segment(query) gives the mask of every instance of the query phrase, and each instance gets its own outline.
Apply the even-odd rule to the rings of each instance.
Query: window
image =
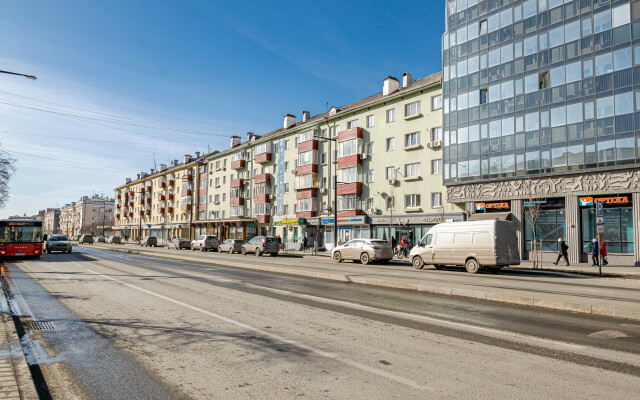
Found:
[[[442,108],[442,95],[436,95],[438,96],[433,96],[431,99],[432,110],[437,110]]]
[[[597,76],[612,72],[613,68],[612,53],[607,53],[595,57],[595,75]]]
[[[431,141],[441,141],[442,139],[442,129],[441,127],[431,128]]]
[[[593,32],[598,33],[612,28],[611,19],[611,9],[597,14],[593,16],[594,27]]]
[[[386,167],[386,179],[395,179],[395,171],[394,167]]]
[[[443,161],[442,159],[438,159],[436,160],[432,160],[431,163],[431,174],[440,174],[442,173]]]
[[[338,136],[338,132],[340,132],[340,125],[334,125],[336,126],[332,127],[332,135],[333,137],[337,137]]]
[[[356,210],[357,208],[358,199],[358,195],[354,194],[350,194],[348,195],[338,196],[338,208],[337,206],[338,211],[347,210]]]
[[[386,111],[386,122],[389,123],[394,122],[395,120],[395,109],[390,109]]]
[[[374,182],[374,171],[375,170],[371,169],[367,171],[366,177],[366,181],[367,183],[371,183]]]
[[[405,207],[406,209],[413,208],[419,208],[420,206],[420,194],[408,194],[410,195],[405,195]]]
[[[488,21],[489,20],[485,19],[479,22],[479,34],[482,35],[488,33]]]
[[[371,198],[367,198],[366,202],[367,208],[366,206],[367,210],[369,210],[373,208],[373,200],[375,199]]]
[[[415,178],[420,176],[420,163],[414,163],[410,164],[405,164],[405,178]]]
[[[479,104],[485,104],[487,103],[488,95],[488,89],[486,88],[482,88],[484,89],[480,89],[479,94]]]
[[[351,140],[346,140],[338,143],[338,157],[344,157],[360,153],[362,139],[349,139]]]
[[[290,148],[290,140],[286,140],[285,143],[285,150],[289,150]]]
[[[432,193],[431,196],[432,207],[442,207],[442,194],[440,193]]]
[[[302,132],[299,134],[297,139],[298,143],[302,143],[314,139],[314,130],[309,130]]]
[[[297,212],[302,212],[315,211],[317,206],[316,200],[312,198],[309,198],[305,199],[299,199],[297,200],[296,209]]]
[[[366,127],[369,128],[375,126],[375,119],[374,115],[370,115],[366,117]]]
[[[421,103],[420,101],[416,101],[405,105],[405,117],[409,117],[419,115],[420,113]]]
[[[366,153],[369,155],[373,155],[374,153],[374,142],[368,142],[366,146]]]
[[[550,76],[549,71],[544,71],[546,72],[539,73],[538,82],[538,89],[544,89],[550,87]]]
[[[612,9],[612,14],[613,28],[615,28],[630,23],[630,4],[625,4],[618,7]]]
[[[395,138],[387,138],[386,141],[386,151],[391,151],[395,150]]]
[[[325,164],[327,163],[327,153],[325,152],[321,154],[320,159],[320,163],[324,165]]]
[[[394,208],[394,197],[392,196],[388,196],[386,199],[385,204],[386,202],[386,209],[389,210],[393,210]]]
[[[270,215],[270,203],[259,203],[255,205],[255,214],[258,215]]]
[[[304,174],[306,175],[302,175],[296,176],[295,184],[295,188],[298,189],[317,187],[317,174]]]
[[[356,119],[347,122],[347,129],[356,128],[358,127],[358,119]]]
[[[298,154],[297,165],[300,166],[311,164],[317,162],[317,152],[316,150],[313,150],[304,152]]]
[[[285,171],[289,171],[289,161],[285,161],[284,164],[284,169]]]
[[[287,193],[289,192],[289,183],[285,183],[284,186],[284,192]]]
[[[272,143],[270,142],[265,142],[267,143],[262,143],[256,146],[254,154],[259,155],[257,154],[270,153],[272,149]],[[216,168],[219,168],[219,161],[216,165]]]
[[[357,182],[358,180],[358,169],[357,165],[352,167],[338,169],[337,173],[339,182],[344,183],[348,183]]]

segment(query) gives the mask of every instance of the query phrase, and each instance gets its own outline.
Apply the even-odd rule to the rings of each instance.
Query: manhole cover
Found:
[[[27,329],[35,331],[42,330],[53,330],[55,329],[55,325],[50,321],[30,321],[25,324]]]

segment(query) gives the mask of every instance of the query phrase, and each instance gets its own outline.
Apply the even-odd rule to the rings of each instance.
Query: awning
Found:
[[[513,221],[513,214],[510,212],[494,212],[492,213],[479,213],[473,214],[469,217],[468,221],[491,220],[504,220]]]

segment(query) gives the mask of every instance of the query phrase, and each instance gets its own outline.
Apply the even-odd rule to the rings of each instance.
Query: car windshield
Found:
[[[267,237],[266,240],[267,243],[273,243],[277,242],[277,239],[273,237]]]
[[[68,240],[67,237],[63,236],[50,236],[49,239],[49,241],[66,241]]]

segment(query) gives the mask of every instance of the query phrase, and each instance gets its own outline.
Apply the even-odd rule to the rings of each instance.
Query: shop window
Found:
[[[604,225],[605,231],[603,235],[603,242],[607,244],[607,249],[608,253],[633,254],[633,211],[631,207],[621,207],[617,208],[604,208]],[[593,208],[585,208],[581,210],[582,230],[582,253],[591,253],[592,245],[592,240],[597,237],[595,221],[595,212]]]
[[[540,248],[544,251],[557,251],[558,238],[566,238],[566,227],[565,210],[552,210],[538,209],[536,219],[536,205],[527,206],[526,201],[524,205],[525,211],[525,234],[526,250],[531,251],[534,238],[532,222],[535,218],[535,228],[536,232],[535,239],[538,242],[536,248]]]

